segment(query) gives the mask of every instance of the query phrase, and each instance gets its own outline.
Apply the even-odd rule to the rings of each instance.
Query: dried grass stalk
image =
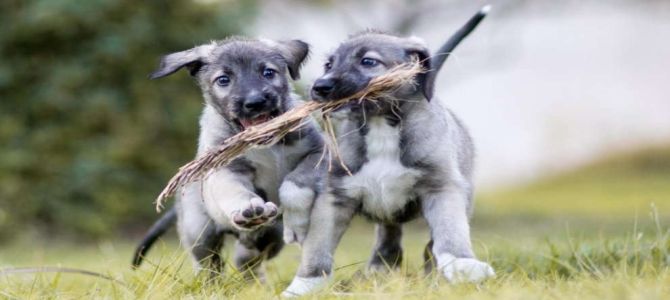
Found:
[[[366,88],[350,97],[334,101],[322,102],[310,101],[300,106],[294,108],[264,123],[253,126],[225,140],[221,146],[181,167],[156,199],[156,208],[158,212],[162,209],[164,200],[172,195],[181,187],[188,183],[201,179],[209,172],[226,165],[249,149],[257,146],[274,144],[279,141],[287,134],[298,129],[305,124],[311,113],[319,110],[324,116],[324,120],[329,123],[328,114],[333,111],[352,101],[368,101],[373,102],[387,100],[394,90],[401,86],[413,83],[415,75],[424,71],[419,61],[399,65],[391,69],[386,73],[371,80]],[[332,138],[334,133],[329,132]],[[338,153],[336,148],[333,152]]]

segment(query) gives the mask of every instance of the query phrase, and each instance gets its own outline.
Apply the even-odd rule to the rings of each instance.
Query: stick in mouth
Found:
[[[264,123],[271,119],[271,115],[268,113],[264,113],[249,119],[240,119],[239,121],[243,128],[246,129],[252,126],[258,125],[259,124]]]
[[[164,200],[172,195],[181,187],[188,183],[202,179],[208,173],[228,164],[249,149],[259,146],[273,144],[281,140],[285,135],[298,129],[304,125],[311,113],[318,111],[326,115],[348,103],[356,101],[360,102],[365,101],[384,101],[397,87],[409,84],[414,84],[414,79],[417,74],[425,72],[418,60],[399,65],[391,69],[386,73],[371,80],[366,88],[349,97],[333,101],[323,102],[310,101],[273,118],[268,114],[248,120],[240,120],[240,124],[244,127],[243,131],[227,139],[217,148],[181,167],[178,172],[171,179],[155,201],[157,212],[162,209]]]

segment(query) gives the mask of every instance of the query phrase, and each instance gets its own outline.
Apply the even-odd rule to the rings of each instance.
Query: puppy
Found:
[[[282,235],[286,242],[299,242],[305,235],[313,201],[322,189],[322,169],[317,167],[324,143],[313,122],[297,131],[289,134],[276,145],[250,150],[227,166],[211,172],[202,180],[188,184],[179,191],[174,211],[169,212],[154,226],[149,235],[148,245],[141,245],[138,254],[144,254],[150,245],[176,218],[179,236],[184,247],[191,252],[197,269],[206,268],[218,273],[222,266],[220,255],[224,234],[229,233],[237,237],[234,259],[237,268],[257,273],[262,259],[274,257],[283,246]],[[200,133],[197,153],[198,157],[218,146],[229,137],[251,126],[262,123],[286,111],[297,104],[288,77],[299,78],[299,70],[309,51],[307,44],[299,40],[281,41],[259,40],[235,37],[215,42],[165,56],[151,78],[161,78],[185,67],[195,78],[206,102],[200,121]],[[283,223],[272,221],[283,212]],[[135,264],[139,265],[142,256],[136,256]]]
[[[309,230],[303,245],[303,257],[298,273],[283,295],[288,296],[302,295],[317,289],[325,283],[332,271],[333,253],[350,221],[357,212],[377,222],[376,229],[377,240],[369,262],[369,269],[381,269],[398,266],[402,258],[401,237],[401,224],[418,216],[423,216],[430,227],[431,238],[428,249],[439,270],[449,282],[478,282],[494,275],[493,269],[487,264],[476,259],[472,249],[469,230],[473,191],[472,176],[474,151],[471,139],[463,125],[452,112],[443,108],[433,96],[433,83],[437,71],[448,54],[485,16],[486,9],[476,14],[440,51],[432,61],[424,43],[416,38],[402,38],[375,31],[367,31],[352,36],[338,47],[325,64],[325,74],[314,82],[311,93],[314,100],[327,101],[344,98],[364,89],[371,79],[384,73],[394,66],[418,59],[429,72],[418,75],[415,83],[403,86],[394,91],[389,100],[374,104],[368,103],[352,104],[336,113],[341,121],[336,126],[342,162],[353,175],[349,175],[344,166],[334,170],[328,178],[327,190],[314,204]]]

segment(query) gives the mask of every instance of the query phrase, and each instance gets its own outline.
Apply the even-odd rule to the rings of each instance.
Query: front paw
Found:
[[[252,230],[269,223],[278,215],[278,210],[276,205],[271,202],[265,202],[257,197],[247,203],[239,210],[234,211],[231,215],[232,224],[237,228],[245,231]]]
[[[284,298],[293,298],[303,296],[320,290],[327,286],[330,280],[331,280],[331,276],[318,277],[300,277],[296,276],[292,281],[288,287],[282,292],[281,297]]]
[[[473,258],[454,258],[445,264],[440,268],[443,275],[450,283],[478,283],[488,278],[495,277],[495,273],[492,267],[486,263]]]

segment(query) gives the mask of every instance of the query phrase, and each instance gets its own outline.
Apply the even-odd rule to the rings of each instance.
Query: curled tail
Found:
[[[487,5],[483,7],[472,17],[457,31],[448,39],[446,43],[441,46],[433,55],[430,62],[431,67],[427,77],[426,84],[431,91],[436,79],[436,77],[444,63],[451,53],[478,25],[486,16],[490,10],[491,6]]]
[[[140,243],[137,247],[134,254],[132,262],[132,268],[138,268],[141,264],[146,254],[149,250],[155,241],[167,231],[170,227],[176,223],[177,215],[175,206],[174,206],[169,210],[158,220],[153,224]]]

